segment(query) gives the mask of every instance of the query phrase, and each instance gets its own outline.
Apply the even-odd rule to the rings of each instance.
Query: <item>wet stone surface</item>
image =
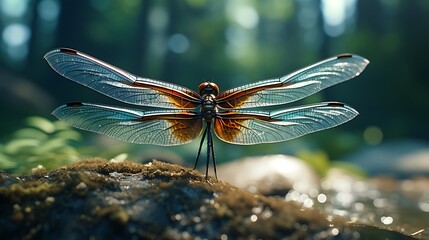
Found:
[[[344,219],[328,216],[314,209],[304,207],[299,203],[275,197],[266,197],[241,190],[227,183],[210,178],[210,185],[199,172],[178,166],[156,161],[145,164],[126,162],[115,163],[100,159],[87,159],[79,163],[48,172],[41,170],[30,175],[17,177],[0,171],[0,239],[177,239],[341,239],[364,239],[371,234],[380,237],[371,239],[413,239],[400,233],[368,226],[348,225]]]

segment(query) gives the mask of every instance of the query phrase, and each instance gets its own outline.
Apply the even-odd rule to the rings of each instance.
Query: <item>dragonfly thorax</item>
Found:
[[[215,96],[211,94],[207,94],[203,96],[203,101],[201,105],[201,111],[203,115],[203,117],[206,121],[211,122],[213,118],[214,118],[216,113],[216,109]]]
[[[216,115],[216,103],[215,99],[218,94],[219,94],[219,90],[218,86],[214,83],[210,82],[204,82],[199,85],[198,89],[202,99],[201,108],[201,112],[203,116],[203,117],[207,122],[211,122]]]

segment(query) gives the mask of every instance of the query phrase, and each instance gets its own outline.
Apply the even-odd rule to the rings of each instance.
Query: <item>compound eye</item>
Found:
[[[214,92],[213,94],[216,96],[219,94],[219,86],[218,88],[217,84],[213,83],[210,83],[211,86]]]
[[[205,92],[205,89],[208,83],[206,82],[201,83],[198,87],[198,91],[200,94],[201,96],[204,90]]]
[[[198,88],[200,95],[208,94],[212,94],[216,96],[219,94],[219,88],[215,83],[209,82],[204,82],[200,84]]]

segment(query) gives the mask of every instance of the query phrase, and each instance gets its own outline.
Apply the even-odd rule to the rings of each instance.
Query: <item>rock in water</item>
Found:
[[[0,171],[0,239],[165,239],[244,239],[359,239],[360,232],[341,219],[329,217],[313,209],[304,208],[298,204],[279,198],[269,198],[253,194],[237,188],[227,183],[210,178],[210,185],[199,172],[173,165],[156,161],[145,164],[140,164],[126,161],[122,162],[111,162],[100,159],[87,159],[79,163],[48,172],[41,170],[30,175],[17,177]],[[412,239],[405,236],[396,239]]]
[[[249,157],[222,164],[218,167],[218,174],[219,178],[228,182],[236,186],[254,193],[259,193],[265,196],[284,196],[292,189],[302,193],[308,193],[315,189],[319,189],[320,180],[314,169],[302,160],[292,156],[282,155],[270,155],[266,156]]]

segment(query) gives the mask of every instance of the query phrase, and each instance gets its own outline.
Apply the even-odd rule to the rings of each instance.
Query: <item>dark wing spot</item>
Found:
[[[77,51],[73,50],[74,49],[64,48],[60,48],[60,52],[67,53],[65,54],[77,55]]]
[[[71,103],[67,103],[66,106],[71,107],[83,106],[83,103],[81,102],[69,102]]]
[[[336,107],[344,107],[345,104],[340,102],[331,102],[327,104],[329,105],[327,106]]]
[[[342,59],[351,58],[352,56],[352,54],[340,54],[342,55],[338,55],[337,58],[338,59]]]

